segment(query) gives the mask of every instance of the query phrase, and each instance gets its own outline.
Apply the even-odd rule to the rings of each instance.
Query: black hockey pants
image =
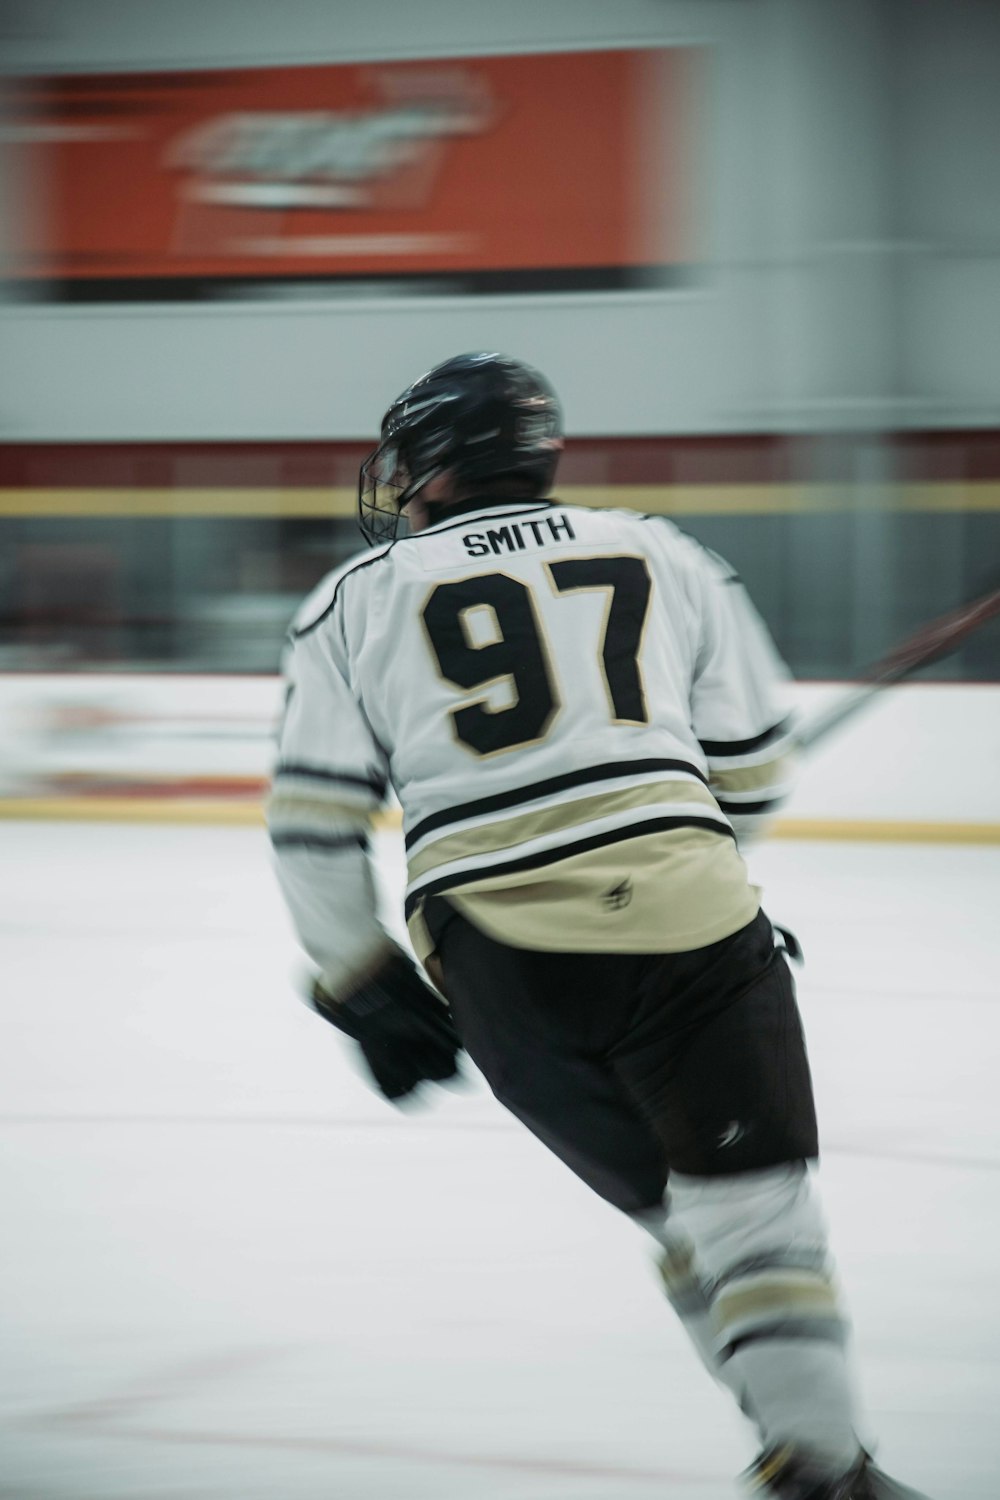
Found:
[[[598,1194],[629,1214],[660,1202],[670,1169],[701,1177],[755,1170],[817,1156],[817,1129],[811,1081],[791,973],[763,913],[736,934],[701,949],[671,954],[558,953],[519,949],[497,942],[470,924],[444,898],[434,897],[425,910],[462,1042],[501,1102]]]

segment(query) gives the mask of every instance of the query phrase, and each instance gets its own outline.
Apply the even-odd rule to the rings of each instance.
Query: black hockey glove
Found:
[[[397,951],[343,1000],[336,1000],[326,993],[317,979],[309,997],[317,1013],[358,1043],[379,1091],[388,1099],[395,1100],[411,1093],[421,1082],[446,1080],[458,1073],[457,1056],[461,1045],[446,1004],[434,994],[402,951]]]

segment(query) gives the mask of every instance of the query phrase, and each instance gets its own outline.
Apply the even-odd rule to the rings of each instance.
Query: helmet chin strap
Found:
[[[448,471],[446,467],[438,466],[432,468],[408,485],[400,498],[399,507],[401,513],[413,499],[420,497],[428,504],[439,503],[439,498],[429,499],[423,496],[422,492],[429,483]],[[448,497],[442,496],[440,500],[444,501]]]
[[[431,471],[405,492],[405,498],[399,508],[401,517],[405,512],[412,533],[416,533],[425,529],[435,522],[435,512],[447,506],[447,497],[443,496],[439,499],[427,499],[424,494],[425,487],[447,470],[439,468]]]
[[[401,510],[415,498],[426,485],[442,471],[438,469],[432,469],[412,482],[407,487],[400,499],[399,505]]]

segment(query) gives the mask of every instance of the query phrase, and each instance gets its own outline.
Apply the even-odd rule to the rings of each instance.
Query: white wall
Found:
[[[985,0],[927,0],[900,8],[891,0],[655,0],[506,0],[501,6],[425,1],[231,0],[28,0],[4,11],[6,67],[15,72],[192,67],[619,45],[710,43],[714,58],[705,115],[707,264],[703,283],[694,290],[614,296],[176,307],[0,308],[0,440],[348,438],[369,435],[388,399],[417,372],[460,348],[501,347],[539,364],[562,391],[570,432],[614,434],[894,425],[926,421],[995,423],[1000,374],[1000,207],[982,208],[1000,121],[1000,9]],[[962,252],[942,254],[941,225],[960,222]],[[22,195],[7,173],[3,207],[16,214]],[[920,255],[907,246],[921,232]]]
[[[130,783],[161,782],[165,786],[186,778],[262,778],[269,773],[283,688],[277,678],[155,676],[96,674],[29,676],[0,676],[0,816],[12,806],[5,799],[92,795],[110,787],[124,795]],[[810,753],[801,766],[797,788],[782,814],[785,825],[820,820],[831,831],[857,821],[879,834],[883,825],[957,825],[960,832],[992,825],[992,837],[1000,840],[1000,687],[915,683],[887,691]],[[806,721],[848,688],[837,684],[794,684],[792,703]]]
[[[1000,839],[1000,687],[992,685],[939,683],[903,685],[876,696],[868,707],[816,745],[801,762],[796,789],[783,811],[784,819],[968,825],[993,824],[994,836]],[[805,722],[849,689],[844,685],[799,683],[794,688],[794,704]]]

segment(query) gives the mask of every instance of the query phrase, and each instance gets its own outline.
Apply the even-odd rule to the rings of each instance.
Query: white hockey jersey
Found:
[[[516,946],[563,951],[679,951],[717,941],[750,921],[759,907],[734,837],[771,813],[787,788],[791,728],[780,701],[787,673],[736,576],[727,565],[662,518],[543,502],[477,502],[450,511],[439,524],[354,559],[321,583],[294,620],[286,666],[288,696],[267,815],[280,880],[301,940],[334,994],[378,959],[386,940],[378,923],[367,846],[368,824],[392,787],[402,807],[407,860],[406,914],[416,952],[425,958],[432,947],[420,913],[429,895],[443,894],[488,934]]]

